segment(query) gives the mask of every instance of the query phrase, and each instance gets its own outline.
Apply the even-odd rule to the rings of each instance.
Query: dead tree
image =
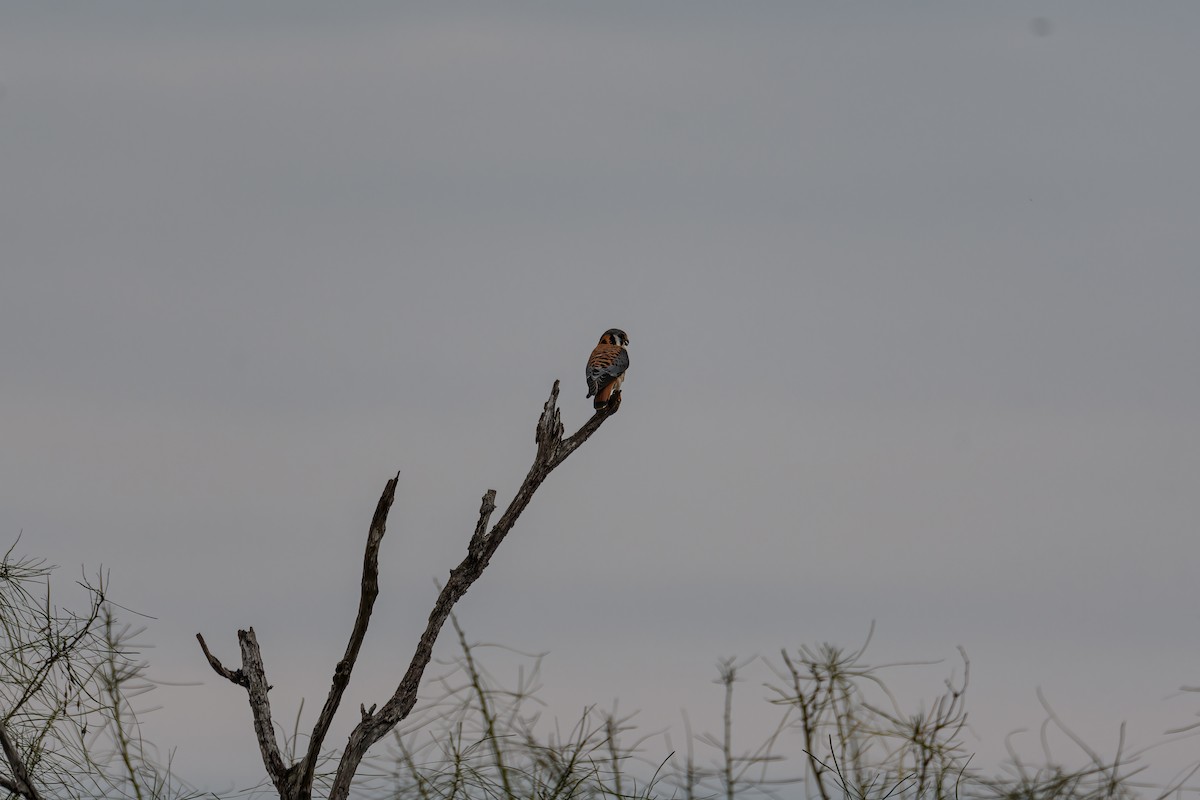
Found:
[[[488,531],[488,524],[495,507],[495,489],[484,493],[476,528],[468,543],[466,556],[453,571],[437,598],[410,663],[393,694],[380,706],[360,707],[361,720],[354,728],[338,763],[329,799],[346,800],[357,770],[368,749],[408,716],[416,702],[419,685],[439,634],[454,605],[484,571],[496,551],[547,476],[598,429],[620,407],[619,391],[606,408],[597,411],[575,434],[565,439],[558,404],[559,384],[556,380],[536,427],[537,452],[529,472],[499,521]],[[367,630],[378,588],[378,554],[399,476],[388,481],[376,509],[366,542],[358,612],[345,653],[334,670],[331,689],[317,720],[302,759],[289,765],[284,760],[273,727],[264,662],[253,628],[238,631],[242,662],[238,670],[228,670],[210,651],[202,635],[196,634],[206,659],[217,674],[246,689],[264,766],[281,800],[309,800],[312,796],[314,777],[323,744],[347,686]]]

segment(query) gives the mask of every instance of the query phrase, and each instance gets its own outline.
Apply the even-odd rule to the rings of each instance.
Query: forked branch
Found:
[[[566,439],[557,402],[560,382],[556,381],[537,424],[535,438],[537,449],[533,464],[518,491],[495,525],[487,529],[495,506],[496,490],[488,490],[483,496],[476,529],[469,540],[466,557],[451,572],[435,603],[409,666],[392,696],[378,708],[361,708],[361,722],[353,729],[338,766],[329,798],[346,800],[357,769],[369,748],[412,712],[423,673],[431,658],[435,642],[453,607],[482,573],[538,489],[552,471],[585,442],[620,407],[620,393],[616,391],[607,407],[598,411],[574,434]],[[368,536],[365,552],[359,608],[346,651],[334,672],[331,689],[317,721],[303,760],[285,766],[272,728],[266,676],[254,631],[239,631],[243,661],[241,669],[230,671],[210,652],[201,635],[196,635],[207,660],[217,674],[247,689],[264,764],[281,798],[288,800],[308,800],[312,795],[313,778],[321,749],[341,700],[363,643],[378,590],[378,556],[398,478],[389,481],[379,501]]]
[[[619,391],[606,408],[598,411],[571,437],[564,439],[560,412],[557,406],[560,382],[556,381],[537,424],[535,439],[537,450],[534,461],[525,479],[499,520],[487,534],[483,533],[494,507],[494,489],[484,495],[479,521],[465,558],[450,574],[436,601],[407,671],[390,699],[375,713],[365,715],[350,735],[333,782],[330,796],[331,800],[345,800],[358,767],[369,748],[410,714],[416,702],[420,681],[431,658],[435,642],[454,605],[481,575],[492,557],[540,486],[553,470],[581,445],[620,407]]]

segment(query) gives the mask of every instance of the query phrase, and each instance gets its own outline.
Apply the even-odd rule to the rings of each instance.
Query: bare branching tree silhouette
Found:
[[[488,490],[483,496],[477,525],[469,541],[466,556],[453,570],[437,598],[410,663],[393,694],[380,706],[360,707],[361,719],[353,730],[339,760],[329,795],[332,800],[347,799],[353,779],[367,751],[410,714],[417,701],[418,689],[440,631],[456,603],[479,578],[545,478],[582,444],[620,407],[620,391],[606,407],[597,411],[574,435],[565,438],[557,402],[560,383],[556,380],[536,427],[536,453],[531,468],[499,521],[489,531],[488,524],[495,507],[496,490]],[[335,668],[329,693],[315,725],[302,759],[286,764],[273,728],[268,682],[262,656],[253,628],[238,631],[242,662],[240,669],[228,670],[210,651],[202,635],[196,634],[206,659],[217,674],[246,689],[264,766],[281,800],[310,800],[324,742],[341,701],[364,640],[378,591],[378,556],[398,478],[389,480],[378,503],[367,537],[358,611],[345,654]]]

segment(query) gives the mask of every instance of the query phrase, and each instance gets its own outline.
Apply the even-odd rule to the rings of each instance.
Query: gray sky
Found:
[[[383,558],[383,596],[346,709],[381,700],[398,679],[442,576],[461,557],[485,488],[507,502],[533,457],[532,425],[556,377],[568,429],[586,420],[583,360],[606,327],[630,332],[632,365],[621,413],[550,479],[459,612],[472,637],[551,654],[544,667],[549,714],[571,720],[585,703],[620,701],[651,729],[690,711],[697,728],[717,726],[714,660],[826,640],[853,646],[876,619],[875,661],[949,658],[962,643],[974,662],[969,704],[981,765],[1000,758],[1005,733],[1041,722],[1036,686],[1098,747],[1111,750],[1122,719],[1138,745],[1194,718],[1196,698],[1169,695],[1200,678],[1196,582],[1200,509],[1200,223],[1199,5],[1193,3],[649,4],[132,3],[11,5],[0,27],[0,355],[3,368],[0,536],[64,566],[61,582],[103,562],[123,603],[149,614],[155,676],[189,686],[161,688],[147,728],[187,776],[215,787],[262,776],[243,693],[211,675],[192,639],[199,630],[228,662],[236,659],[235,629],[256,626],[282,718],[319,704],[352,622],[365,529],[385,480],[403,471]],[[933,697],[953,662],[896,676],[906,701]],[[743,686],[746,732],[770,716],[754,680]],[[1172,768],[1194,760],[1195,743],[1154,756]]]

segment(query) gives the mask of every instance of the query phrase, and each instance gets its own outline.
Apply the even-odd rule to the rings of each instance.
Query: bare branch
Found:
[[[329,695],[315,725],[308,748],[297,775],[299,797],[310,796],[315,772],[322,746],[349,681],[367,631],[374,604],[379,590],[379,551],[386,529],[387,517],[393,502],[399,476],[398,472],[396,477],[388,481],[380,498],[370,526],[364,556],[360,601],[353,629],[343,658],[336,666]]]
[[[196,635],[203,652],[210,665],[217,674],[238,685],[247,689],[256,735],[267,772],[276,788],[283,797],[291,772],[285,765],[275,736],[267,693],[271,687],[267,683],[261,652],[253,628],[238,631],[243,667],[233,672],[225,667],[216,656],[212,654],[201,634]]]
[[[463,561],[450,573],[450,577],[438,596],[409,666],[393,695],[376,713],[366,715],[352,732],[341,759],[330,793],[331,800],[345,800],[358,767],[369,748],[412,712],[423,673],[431,658],[435,642],[454,605],[483,573],[493,555],[548,475],[595,432],[606,419],[619,409],[620,395],[616,392],[608,406],[598,411],[570,438],[564,439],[560,412],[557,406],[560,382],[556,381],[537,424],[535,439],[537,450],[533,464],[519,489],[500,519],[485,537],[482,533],[494,508],[494,490],[484,495],[479,521]]]
[[[355,773],[367,750],[412,711],[423,672],[431,658],[434,644],[454,604],[481,575],[493,555],[548,474],[585,441],[620,407],[619,392],[570,438],[564,439],[560,413],[556,405],[560,386],[557,380],[538,422],[536,432],[537,454],[526,478],[499,521],[487,532],[487,527],[495,507],[496,490],[488,490],[482,498],[479,519],[469,543],[467,556],[453,571],[439,595],[410,664],[393,696],[380,708],[360,706],[361,722],[354,730],[345,749],[334,782],[331,797],[346,798]],[[389,481],[376,508],[365,551],[359,608],[344,657],[335,668],[330,692],[317,721],[303,760],[289,767],[285,765],[272,726],[267,682],[260,649],[252,629],[238,633],[242,651],[242,668],[231,672],[210,652],[201,634],[196,636],[207,660],[217,674],[247,689],[264,765],[281,798],[310,798],[319,754],[345,691],[365,637],[378,590],[378,555],[399,476]]]
[[[217,674],[246,689],[254,721],[254,727],[266,769],[273,783],[283,796],[289,772],[283,761],[272,725],[270,706],[267,693],[271,687],[267,683],[260,650],[253,629],[238,631],[243,667],[235,671],[229,670],[211,653],[201,633],[196,635],[203,652],[210,665]]]
[[[495,509],[495,502],[496,493],[495,489],[489,489],[484,494],[481,502],[480,515],[476,528],[469,545],[469,552],[474,553],[481,552],[484,542],[488,523],[491,515]]]
[[[211,653],[202,635],[197,632],[196,637],[209,664],[218,675],[240,686],[247,687],[248,683],[241,669],[235,671],[231,671],[224,667],[222,663]]]
[[[243,665],[242,670],[246,678],[249,700],[254,720],[254,726],[265,766],[273,783],[283,796],[288,783],[289,771],[284,764],[275,735],[267,693],[271,687],[267,683],[261,652],[252,626],[249,630],[238,630],[238,637],[241,648]]]

